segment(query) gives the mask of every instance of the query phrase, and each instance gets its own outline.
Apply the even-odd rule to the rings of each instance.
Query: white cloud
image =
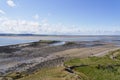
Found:
[[[45,19],[40,22],[34,21],[19,20],[15,20],[4,17],[0,17],[0,32],[3,33],[17,33],[17,34],[21,33],[25,33],[40,34],[63,34],[76,33],[77,31],[77,29],[73,28],[71,30],[70,26],[69,28],[65,27],[65,25],[61,24],[49,24],[49,22]]]
[[[37,14],[32,17],[37,20],[39,19],[39,15]]]
[[[0,14],[4,14],[6,13],[2,10],[0,10]]]
[[[38,22],[31,21],[21,20],[14,20],[3,17],[1,18],[0,19],[0,32],[5,33],[30,33],[37,34],[39,31],[39,26],[40,26]]]
[[[85,35],[83,34],[90,35],[99,35],[114,34],[118,34],[120,32],[119,29],[120,28],[117,28],[113,30],[107,30],[97,29],[99,30],[91,29],[81,28],[77,26],[68,26],[61,23],[55,24],[50,24],[47,19],[45,19],[40,22],[35,21],[19,20],[10,19],[5,17],[0,17],[0,33],[14,33],[19,34],[23,33],[38,34],[57,34],[55,35],[60,34],[66,34],[70,35],[74,34]]]
[[[7,2],[8,6],[13,7],[17,6],[16,5],[13,0],[7,0]]]

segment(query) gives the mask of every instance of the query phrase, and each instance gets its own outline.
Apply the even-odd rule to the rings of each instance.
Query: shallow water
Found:
[[[63,42],[59,42],[51,44],[50,46],[55,46],[64,45],[65,44],[64,40]]]

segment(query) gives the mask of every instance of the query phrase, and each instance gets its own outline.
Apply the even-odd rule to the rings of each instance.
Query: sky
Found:
[[[39,34],[58,35],[120,35],[120,0],[0,0],[0,33],[4,33],[23,34]]]

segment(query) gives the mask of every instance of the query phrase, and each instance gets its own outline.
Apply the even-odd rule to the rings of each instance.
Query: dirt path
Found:
[[[111,45],[106,45],[102,46],[93,47],[79,48],[69,49],[67,50],[58,52],[53,55],[61,56],[72,57],[78,57],[82,58],[92,56],[102,56],[106,55],[106,53],[110,52],[108,51],[113,51],[119,49],[120,49],[120,47],[118,47]]]
[[[120,49],[120,47],[116,48],[115,48],[104,51],[93,55],[91,56],[95,56],[99,57],[109,54],[109,52]]]

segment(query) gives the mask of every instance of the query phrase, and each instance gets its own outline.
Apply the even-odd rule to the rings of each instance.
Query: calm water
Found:
[[[27,43],[36,41],[38,40],[33,40],[27,39],[29,40],[25,39],[21,39],[9,38],[5,38],[1,37],[3,38],[0,37],[0,46],[10,45],[23,43]]]
[[[42,40],[52,40],[67,41],[101,41],[115,43],[116,45],[120,45],[120,36],[110,36],[112,37],[108,36],[82,36],[84,37],[78,36],[38,36],[40,37],[36,36],[38,37],[32,36],[30,37],[0,37],[0,46],[10,45],[15,44],[26,43]]]

